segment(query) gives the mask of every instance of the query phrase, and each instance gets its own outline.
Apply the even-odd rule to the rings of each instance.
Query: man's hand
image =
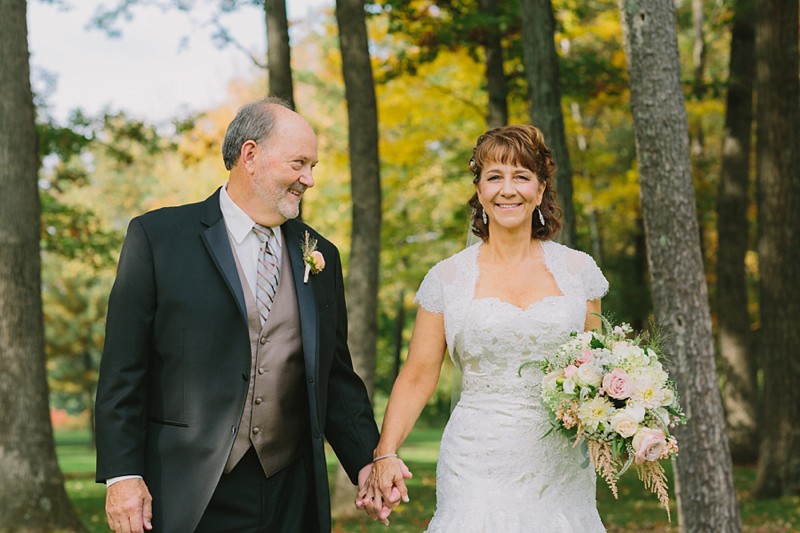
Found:
[[[403,461],[399,459],[391,459],[400,477],[392,477],[392,481],[385,492],[381,491],[379,479],[386,479],[386,474],[377,473],[379,469],[374,467],[379,463],[370,463],[363,468],[358,475],[359,489],[355,502],[356,507],[366,511],[374,520],[379,520],[386,525],[390,524],[388,518],[393,508],[401,502],[409,502],[404,480],[413,476]],[[378,462],[387,462],[386,458]]]
[[[116,533],[141,533],[152,530],[152,498],[143,480],[139,478],[121,480],[107,487],[106,504],[107,521],[110,527]]]

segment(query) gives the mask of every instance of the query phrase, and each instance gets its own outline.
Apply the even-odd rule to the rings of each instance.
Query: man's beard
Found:
[[[294,183],[289,187],[280,191],[263,188],[260,183],[256,182],[253,186],[257,196],[268,205],[269,205],[281,216],[285,219],[293,219],[299,217],[300,207],[300,198],[295,204],[291,191],[300,192],[301,198],[307,187],[299,183]]]

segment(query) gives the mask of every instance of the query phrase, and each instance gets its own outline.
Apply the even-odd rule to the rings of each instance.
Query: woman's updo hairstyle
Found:
[[[546,184],[540,208],[544,219],[542,225],[537,212],[532,218],[532,237],[543,240],[550,240],[560,229],[562,212],[557,203],[553,177],[556,169],[551,150],[546,146],[541,130],[529,125],[509,125],[487,131],[479,137],[473,150],[473,155],[469,162],[469,168],[474,177],[473,183],[477,184],[480,180],[482,170],[486,164],[492,162],[523,167],[533,172],[541,183]],[[489,227],[483,221],[483,211],[476,192],[470,199],[468,203],[472,210],[472,232],[484,241],[489,239]]]

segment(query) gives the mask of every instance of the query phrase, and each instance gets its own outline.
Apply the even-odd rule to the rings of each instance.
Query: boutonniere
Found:
[[[307,283],[309,278],[309,274],[318,274],[325,268],[325,259],[321,252],[317,250],[317,240],[309,236],[309,231],[305,231],[305,236],[304,241],[301,245],[303,260],[305,266],[303,282]]]

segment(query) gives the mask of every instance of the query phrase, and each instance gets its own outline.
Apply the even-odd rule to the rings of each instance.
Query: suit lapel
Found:
[[[300,315],[303,350],[307,371],[312,371],[315,379],[318,373],[317,341],[319,336],[318,319],[318,314],[312,282],[303,283],[305,265],[303,261],[301,245],[303,238],[301,231],[302,225],[291,219],[282,225],[284,240],[284,246],[287,246],[293,275]]]
[[[205,210],[202,221],[207,228],[202,235],[204,243],[216,266],[225,280],[236,301],[244,320],[247,321],[247,313],[242,285],[238,274],[225,223],[219,205],[219,189],[205,201]]]

